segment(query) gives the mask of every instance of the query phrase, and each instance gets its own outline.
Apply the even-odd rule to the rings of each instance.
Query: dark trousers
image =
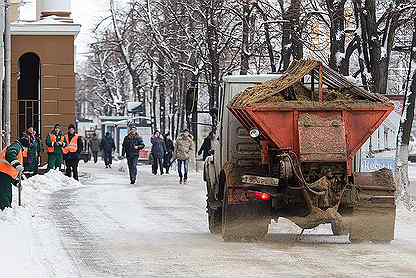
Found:
[[[48,156],[48,171],[52,169],[57,170],[61,170],[61,166],[63,162],[63,157],[62,153],[49,153]]]
[[[137,176],[137,171],[138,157],[129,157],[128,159],[127,157],[128,166],[129,170],[130,178],[131,181],[135,181]]]
[[[97,163],[98,161],[98,152],[94,152],[92,153],[93,155],[94,163]]]
[[[158,156],[154,156],[153,154],[152,170],[153,174],[157,174],[158,169],[160,169],[160,173],[163,174],[163,158]]]
[[[180,179],[184,178],[184,180],[187,180],[188,176],[188,174],[189,160],[177,160],[178,164],[178,172]],[[182,174],[182,165],[183,167],[184,172]]]
[[[11,207],[12,199],[12,193],[13,179],[9,176],[5,174],[0,172],[0,210],[3,210],[8,207]]]
[[[112,165],[112,151],[108,152],[109,151],[104,151],[104,161],[106,166],[111,165]]]
[[[166,171],[166,173],[170,173],[169,172],[171,165],[172,154],[171,153],[167,153],[169,154],[165,155],[163,165]]]
[[[70,159],[65,161],[66,167],[66,175],[69,177],[71,177],[72,174],[72,177],[76,180],[78,180],[78,168],[79,160],[74,160]]]

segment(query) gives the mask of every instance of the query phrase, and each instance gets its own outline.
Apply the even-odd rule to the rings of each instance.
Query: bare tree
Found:
[[[360,30],[359,35],[363,57],[367,72],[371,78],[368,81],[372,92],[382,94],[386,94],[387,90],[389,65],[397,29],[403,24],[413,18],[416,6],[415,1],[407,0],[397,0],[388,2],[373,0],[353,0],[355,13],[358,15],[357,18]]]
[[[408,206],[412,206],[409,190],[408,164],[409,146],[415,111],[416,89],[416,68],[413,73],[410,89],[410,92],[407,96],[407,86],[406,89],[405,104],[403,110],[402,119],[400,123],[399,132],[397,137],[396,160],[395,176],[397,181],[399,196]],[[413,35],[411,47],[411,62],[416,59],[416,17],[414,20]]]

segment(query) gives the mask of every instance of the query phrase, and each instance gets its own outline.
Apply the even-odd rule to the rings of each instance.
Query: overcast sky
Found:
[[[77,52],[78,58],[81,58],[84,53],[88,52],[88,45],[91,41],[91,31],[95,23],[99,21],[100,18],[104,18],[109,12],[109,0],[72,0],[72,15],[76,23],[80,23],[82,26],[81,32],[78,37],[76,42],[77,48]],[[26,20],[31,20],[35,19],[36,14],[35,1],[37,0],[32,0],[31,3],[25,4],[21,9],[21,19]],[[118,0],[122,2],[126,0]]]

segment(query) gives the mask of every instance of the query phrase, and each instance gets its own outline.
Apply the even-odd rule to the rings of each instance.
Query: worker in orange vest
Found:
[[[48,171],[52,169],[56,170],[56,169],[60,170],[63,162],[63,149],[67,144],[66,140],[65,142],[65,137],[61,130],[61,126],[57,123],[54,128],[50,134],[48,136],[46,140],[46,143],[48,155]]]
[[[68,132],[65,137],[68,144],[63,150],[66,167],[66,174],[69,178],[72,175],[75,180],[78,180],[78,166],[81,155],[80,154],[83,148],[83,142],[81,137],[76,133],[75,126],[72,124],[68,126]]]
[[[29,140],[27,137],[23,137],[14,143],[7,147],[3,149],[0,155],[0,210],[3,210],[8,207],[11,207],[12,199],[12,186],[17,183],[24,171],[23,162],[23,156],[24,148],[29,148]]]

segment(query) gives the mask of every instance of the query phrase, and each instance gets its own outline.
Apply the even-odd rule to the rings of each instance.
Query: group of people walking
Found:
[[[101,150],[103,153],[103,158],[105,163],[105,167],[107,168],[111,168],[112,164],[113,153],[116,149],[115,143],[113,138],[112,137],[110,132],[106,132],[106,133],[103,139],[99,140],[96,133],[93,133],[92,138],[90,138],[89,142],[89,146],[93,157],[94,163],[98,163],[98,155]]]
[[[151,139],[152,147],[151,151],[152,159],[152,171],[154,175],[157,175],[159,169],[160,174],[162,175],[166,172],[168,175],[171,166],[175,159],[177,161],[179,178],[179,184],[187,183],[188,177],[189,161],[191,156],[193,152],[193,137],[188,130],[183,130],[179,135],[174,144],[169,134],[166,134],[162,137],[159,131],[155,132]]]
[[[156,131],[153,135],[151,139],[152,148],[151,149],[152,168],[152,172],[155,176],[159,169],[159,171],[162,176],[166,172],[168,175],[171,164],[171,160],[173,153],[174,149],[173,142],[168,134],[161,136],[160,132]]]
[[[7,147],[0,153],[0,199],[0,210],[11,207],[12,197],[12,185],[18,183],[23,174],[34,175],[38,173],[43,149],[42,141],[34,129],[30,126],[18,140]],[[174,143],[169,134],[162,136],[159,131],[154,132],[151,141],[152,171],[154,175],[168,173],[175,160],[177,161],[179,180],[180,184],[187,183],[188,179],[189,161],[193,153],[193,137],[188,130],[183,130],[179,135]],[[82,138],[77,134],[74,124],[69,125],[65,134],[62,130],[61,125],[56,124],[45,140],[48,157],[48,163],[47,170],[60,170],[65,162],[65,174],[78,180],[78,165],[84,145]],[[146,147],[135,126],[131,127],[128,134],[124,139],[122,146],[122,156],[127,158],[131,184],[135,184],[137,177],[137,167],[140,151]],[[114,141],[108,131],[100,141],[95,132],[89,140],[89,147],[93,155],[94,160],[97,164],[99,150],[103,151],[106,168],[111,168],[112,162],[112,154],[116,149]],[[205,159],[210,153],[213,134],[211,133],[205,140],[198,153]]]
[[[175,144],[168,133],[163,136],[156,130],[150,140],[152,145],[151,150],[152,172],[155,176],[160,172],[160,175],[169,174],[170,168],[173,162],[177,160],[179,179],[179,184],[187,183],[188,177],[189,161],[193,151],[193,137],[188,130],[184,130],[178,137]],[[131,127],[128,134],[124,139],[122,146],[122,157],[126,157],[127,159],[131,184],[135,184],[137,177],[137,167],[140,151],[145,148],[145,145],[142,138],[135,127]]]

